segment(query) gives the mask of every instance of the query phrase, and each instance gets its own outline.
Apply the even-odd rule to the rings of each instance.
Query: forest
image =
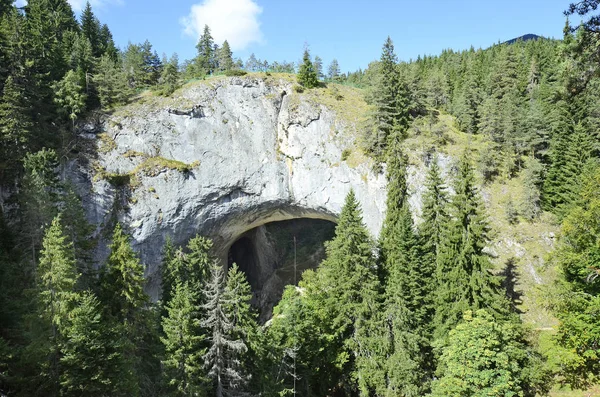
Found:
[[[0,396],[544,396],[560,385],[576,391],[597,387],[600,377],[600,37],[599,0],[585,0],[565,6],[566,16],[583,16],[584,22],[576,26],[566,23],[562,40],[541,38],[496,44],[486,49],[446,50],[439,55],[399,63],[391,37],[384,41],[380,58],[363,70],[344,74],[335,60],[324,70],[321,58],[305,49],[300,63],[234,58],[228,43],[214,43],[208,25],[197,44],[197,57],[180,63],[177,54],[160,57],[148,41],[117,49],[109,27],[99,21],[89,3],[77,19],[67,0],[31,0],[21,8],[9,0],[0,0]],[[169,97],[185,84],[217,75],[236,76],[251,74],[293,74],[301,91],[325,85],[359,87],[373,110],[362,132],[362,148],[388,180],[387,212],[378,240],[368,233],[358,201],[350,191],[321,265],[303,273],[297,285],[288,285],[269,322],[260,323],[245,274],[235,264],[225,269],[213,255],[211,240],[198,235],[182,247],[169,242],[163,247],[161,298],[153,302],[145,291],[144,264],[131,246],[131,230],[115,222],[106,263],[93,263],[97,238],[73,186],[61,174],[66,163],[80,152],[78,130],[84,121],[127,104],[143,91]],[[559,321],[549,349],[540,349],[539,332],[524,324],[486,250],[490,240],[490,225],[481,193],[481,184],[522,177],[526,199],[505,208],[508,221],[515,224],[531,222],[548,213],[562,231],[550,260],[561,272],[545,305]],[[466,147],[448,181],[441,174],[435,147],[431,149],[420,223],[415,224],[408,201],[406,137],[420,123],[434,121],[441,113],[453,116],[460,131],[489,139],[490,145],[476,154]],[[447,138],[441,130],[436,139],[441,143]]]

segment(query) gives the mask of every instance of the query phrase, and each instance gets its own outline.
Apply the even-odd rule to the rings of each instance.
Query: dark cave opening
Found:
[[[335,223],[327,220],[306,218],[287,220],[268,223],[247,231],[232,244],[228,252],[228,268],[235,262],[245,274],[253,292],[253,305],[260,309],[262,321],[270,318],[273,308],[280,299],[286,285],[297,284],[305,270],[316,268],[325,257],[325,242],[333,238],[335,230]]]

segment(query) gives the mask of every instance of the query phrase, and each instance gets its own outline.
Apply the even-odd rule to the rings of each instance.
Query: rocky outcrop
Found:
[[[372,171],[372,164],[367,160],[350,164],[342,159],[342,152],[355,150],[357,126],[307,95],[294,92],[293,83],[282,79],[277,81],[252,77],[206,81],[183,89],[172,98],[152,97],[117,111],[102,123],[102,135],[86,134],[97,149],[97,159],[85,167],[78,163],[71,164],[71,175],[80,187],[90,219],[97,225],[99,236],[104,236],[116,218],[131,228],[134,246],[147,266],[150,292],[156,299],[159,285],[158,270],[162,247],[167,236],[172,236],[175,243],[184,243],[198,232],[214,240],[218,256],[224,259],[230,246],[244,233],[267,222],[297,218],[337,219],[349,189],[354,189],[363,209],[365,223],[373,235],[377,235],[383,219],[385,206],[385,176]],[[99,259],[107,253],[99,249]]]

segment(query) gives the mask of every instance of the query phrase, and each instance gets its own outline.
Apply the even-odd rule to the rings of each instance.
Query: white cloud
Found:
[[[122,0],[89,0],[93,10],[99,8],[109,5],[120,5],[124,4]],[[72,7],[74,11],[78,12],[82,10],[85,6],[88,0],[68,0]]]
[[[258,17],[262,12],[262,8],[256,4],[254,0],[204,0],[200,3],[192,6],[190,14],[180,20],[184,28],[184,33],[198,39],[203,32],[205,24],[209,26],[211,30],[211,34],[216,43],[220,45],[223,41],[227,40],[230,45],[232,50],[244,50],[250,43],[262,42],[263,38]]]

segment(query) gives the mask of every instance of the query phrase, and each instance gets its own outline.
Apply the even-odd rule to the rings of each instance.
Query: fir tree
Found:
[[[93,80],[96,86],[100,102],[103,109],[108,109],[113,106],[126,103],[132,92],[127,80],[127,75],[119,65],[108,55],[103,55],[100,59],[97,69],[97,73],[93,75]]]
[[[300,66],[298,71],[297,80],[299,84],[307,88],[314,88],[319,85],[317,73],[312,62],[311,63],[310,55],[308,49],[304,49],[303,62]]]
[[[317,80],[321,80],[324,77],[323,72],[323,63],[322,59],[318,56],[315,56],[313,63],[313,67],[317,76]]]
[[[431,161],[428,172],[426,182],[426,189],[423,197],[422,210],[422,222],[419,228],[419,233],[423,243],[423,249],[429,256],[426,260],[433,263],[437,262],[445,229],[449,220],[448,207],[449,199],[447,190],[440,170],[437,154]]]
[[[160,91],[162,95],[170,95],[180,86],[179,79],[179,72],[178,57],[175,53],[168,62],[163,62],[164,65],[159,82],[161,89]]]
[[[85,110],[86,95],[82,86],[78,75],[73,70],[69,70],[62,80],[54,85],[55,91],[55,101],[59,106],[62,112],[68,116],[74,126],[75,121],[79,115]]]

